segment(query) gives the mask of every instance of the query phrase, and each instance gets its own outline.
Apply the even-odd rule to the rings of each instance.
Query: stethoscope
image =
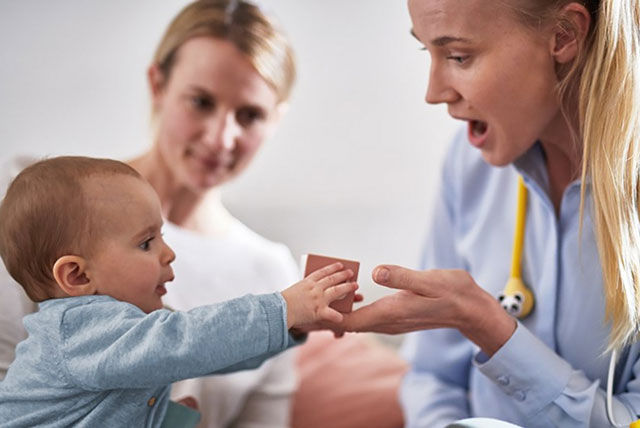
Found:
[[[518,180],[517,207],[510,276],[503,291],[499,296],[498,299],[505,310],[513,316],[521,320],[527,317],[531,312],[534,306],[534,296],[531,290],[526,286],[522,280],[521,269],[521,263],[526,220],[527,198],[527,189],[521,175]],[[613,382],[617,356],[617,351],[614,349],[611,353],[607,378],[606,399],[606,412],[609,423],[615,427],[625,427],[627,426],[616,422],[613,413],[612,405],[613,399]],[[629,428],[640,428],[640,419],[631,423]]]

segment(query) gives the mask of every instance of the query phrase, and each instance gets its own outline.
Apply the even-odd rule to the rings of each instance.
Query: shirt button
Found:
[[[525,400],[526,398],[526,393],[523,391],[519,390],[514,392],[514,397],[516,400],[521,402]]]
[[[154,405],[156,401],[156,397],[151,397],[148,401],[148,403],[147,403],[149,407],[155,406]]]
[[[499,376],[497,380],[502,386],[506,386],[509,385],[510,380],[509,379],[507,376]]]

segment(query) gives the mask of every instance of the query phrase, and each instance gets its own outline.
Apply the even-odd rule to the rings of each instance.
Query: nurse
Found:
[[[412,366],[402,385],[401,399],[408,427],[439,427],[467,417],[490,417],[529,427],[601,427],[628,424],[640,416],[640,395],[638,347],[634,345],[640,321],[640,0],[503,0],[408,0],[413,33],[431,57],[427,103],[445,103],[452,118],[464,121],[466,129],[452,143],[444,164],[441,187],[423,257],[422,272],[384,264],[372,272],[376,283],[401,290],[354,312],[346,322],[347,330],[393,333],[411,332],[403,349]],[[506,311],[498,300],[514,271],[536,298],[530,315],[518,319]],[[615,376],[611,415],[607,415],[605,394],[609,351],[615,349],[621,351]],[[514,231],[523,233],[523,252],[512,259]],[[526,208],[518,216],[520,176]],[[510,292],[506,299],[517,306],[516,293]]]

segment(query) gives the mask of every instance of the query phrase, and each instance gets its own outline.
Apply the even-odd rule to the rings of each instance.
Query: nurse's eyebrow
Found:
[[[442,36],[432,40],[430,43],[435,46],[442,47],[450,43],[456,42],[467,43],[472,43],[469,39],[459,37],[447,36]],[[419,41],[420,41],[415,33],[412,28],[409,33]]]

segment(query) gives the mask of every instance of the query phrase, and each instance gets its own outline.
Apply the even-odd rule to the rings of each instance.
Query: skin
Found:
[[[510,164],[539,141],[545,152],[551,199],[558,211],[564,190],[577,175],[580,167],[579,144],[572,140],[569,126],[560,109],[557,69],[575,58],[579,45],[583,43],[589,27],[589,13],[579,3],[571,3],[562,10],[565,16],[573,22],[576,31],[569,34],[548,23],[533,31],[517,19],[513,11],[496,1],[476,0],[408,0],[412,24],[412,32],[430,54],[431,64],[426,101],[433,104],[446,103],[450,115],[455,119],[486,122],[486,132],[480,142],[470,137],[470,142],[480,150],[484,159],[491,165],[500,166]],[[440,270],[416,271],[392,265],[380,265],[373,270],[373,280],[379,284],[401,290],[348,314],[343,325],[347,331],[368,331],[395,333],[445,327],[456,328],[491,357],[515,332],[516,322],[501,308],[496,299],[481,288],[467,272],[458,270]]]
[[[162,297],[166,292],[165,283],[173,280],[174,276],[170,263],[175,259],[175,253],[163,240],[161,230],[163,222],[160,213],[160,204],[153,188],[143,181],[134,177],[122,176],[114,176],[108,188],[100,183],[92,183],[90,187],[99,187],[103,194],[90,192],[98,197],[93,202],[99,211],[96,215],[103,219],[105,237],[99,245],[99,250],[88,259],[87,270],[95,284],[95,293],[109,296],[134,304],[146,313],[163,308]]]
[[[155,64],[150,67],[148,74],[155,114],[156,136],[151,150],[130,162],[154,187],[160,198],[163,216],[176,224],[201,233],[208,233],[207,225],[216,224],[220,227],[230,218],[223,209],[217,190],[220,185],[234,178],[246,168],[263,142],[274,130],[286,105],[279,101],[276,92],[259,74],[240,51],[230,42],[209,37],[196,37],[186,41],[178,50],[176,60],[169,76],[165,76]],[[209,203],[209,212],[205,207],[205,198]]]

